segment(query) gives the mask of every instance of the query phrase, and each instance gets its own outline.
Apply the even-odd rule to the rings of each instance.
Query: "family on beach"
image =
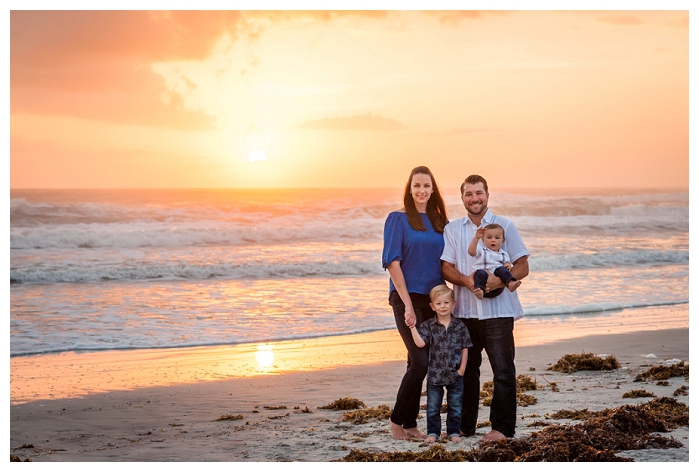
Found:
[[[516,418],[516,391],[515,350],[513,334],[514,322],[524,315],[516,290],[529,272],[528,252],[513,222],[492,213],[488,207],[489,192],[486,180],[478,175],[469,175],[461,186],[461,198],[468,215],[449,223],[445,204],[433,175],[427,167],[421,166],[412,170],[405,188],[402,209],[389,214],[384,229],[383,267],[390,273],[389,302],[393,309],[397,328],[408,351],[408,367],[400,385],[389,423],[393,439],[423,438],[427,443],[436,442],[441,436],[441,409],[445,388],[447,393],[446,433],[451,441],[459,442],[461,436],[475,435],[478,417],[482,352],[485,348],[493,373],[494,393],[490,410],[491,431],[481,439],[485,442],[514,437]],[[416,427],[423,382],[427,376],[427,435]],[[446,283],[452,283],[453,290]]]

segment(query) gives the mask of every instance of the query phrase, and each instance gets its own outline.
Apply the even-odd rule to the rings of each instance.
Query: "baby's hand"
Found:
[[[476,238],[480,239],[484,236],[486,229],[483,227],[477,229],[476,234],[475,233]]]
[[[514,266],[511,263],[507,262],[506,261],[503,265],[507,270],[512,270],[510,269]]]

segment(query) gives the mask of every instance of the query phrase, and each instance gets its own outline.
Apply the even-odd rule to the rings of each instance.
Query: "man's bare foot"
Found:
[[[517,280],[513,280],[508,283],[508,288],[510,292],[514,292],[521,284],[521,281]]]
[[[461,438],[457,435],[454,435],[450,437],[450,441],[456,443],[462,442]]]
[[[437,439],[435,436],[430,435],[425,438],[424,443],[427,444],[435,443]]]
[[[396,424],[389,420],[390,430],[393,439],[398,440],[406,440],[410,438],[405,429],[401,426]]]
[[[427,438],[427,435],[426,435],[420,431],[417,427],[414,428],[404,429],[404,431],[410,438],[425,439]]]
[[[484,436],[481,440],[482,443],[501,440],[502,439],[506,439],[506,436],[500,432],[496,430],[492,430]]]
[[[477,288],[473,290],[474,295],[479,299],[483,299],[484,293],[482,289],[478,288]]]

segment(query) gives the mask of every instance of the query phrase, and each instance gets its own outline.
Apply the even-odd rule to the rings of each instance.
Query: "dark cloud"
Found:
[[[346,117],[330,117],[306,122],[300,125],[299,128],[314,129],[349,130],[379,130],[383,131],[396,130],[406,128],[403,124],[394,119],[381,117],[381,116],[369,113],[364,115],[358,115]]]

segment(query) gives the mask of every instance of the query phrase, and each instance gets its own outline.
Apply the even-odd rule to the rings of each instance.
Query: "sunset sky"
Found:
[[[458,12],[382,11],[309,12],[13,11],[10,15],[10,188],[242,187],[393,187],[403,185],[412,166],[429,165],[442,186],[457,186],[467,174],[478,173],[499,187],[687,187],[689,183],[689,13],[685,11],[466,11]]]

